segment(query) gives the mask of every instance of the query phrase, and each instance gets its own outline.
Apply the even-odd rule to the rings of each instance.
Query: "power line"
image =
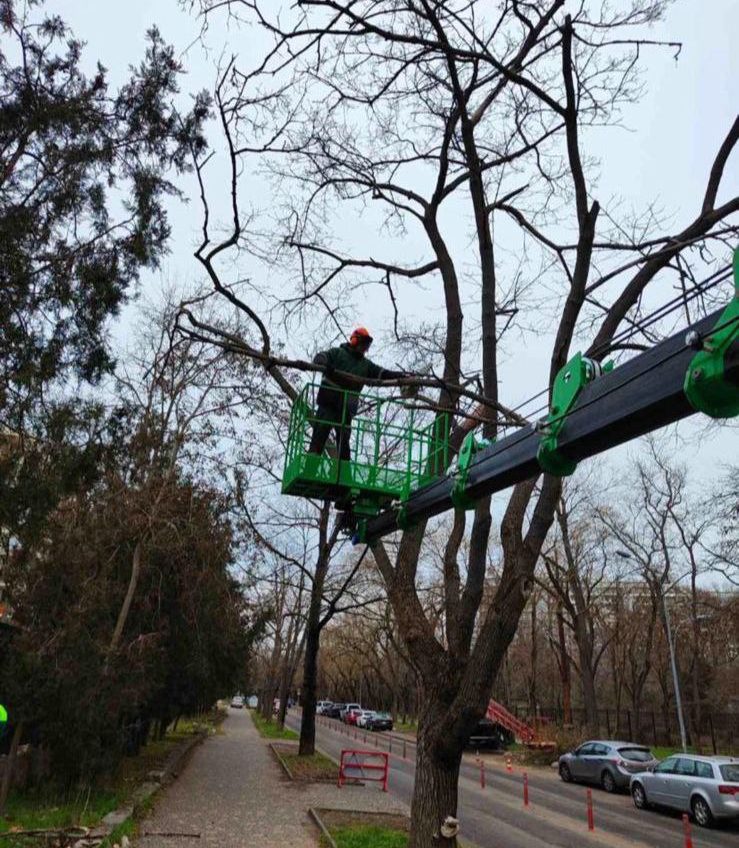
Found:
[[[674,312],[732,277],[732,265],[726,265],[711,274],[700,283],[696,283],[692,288],[653,310],[638,321],[613,336],[611,340],[603,343],[590,353],[593,358],[603,354],[617,345],[623,344],[631,340],[634,336],[667,317]],[[534,401],[549,393],[548,386],[515,407],[511,410],[517,412]],[[549,409],[548,404],[537,408],[526,415],[530,418],[535,418]]]

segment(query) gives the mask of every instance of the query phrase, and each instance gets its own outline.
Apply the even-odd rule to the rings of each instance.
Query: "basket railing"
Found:
[[[431,414],[416,404],[397,399],[337,390],[342,392],[341,413],[319,418],[317,399],[319,384],[309,382],[292,405],[282,490],[304,495],[309,488],[320,496],[320,488],[328,486],[349,487],[403,500],[413,491],[443,473],[447,467],[449,456],[447,419],[444,413]],[[324,450],[320,456],[309,452],[311,436],[316,425],[331,426],[334,447],[338,431],[349,436],[350,461],[340,463],[334,449],[333,455]]]

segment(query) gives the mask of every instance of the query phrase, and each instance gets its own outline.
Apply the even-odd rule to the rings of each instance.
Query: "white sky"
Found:
[[[586,140],[590,150],[603,158],[597,195],[602,201],[619,194],[627,207],[642,208],[654,200],[671,213],[676,229],[692,219],[702,198],[710,164],[737,111],[739,100],[739,51],[735,50],[739,10],[737,0],[678,0],[655,36],[685,43],[677,64],[669,50],[656,50],[648,56],[647,94],[625,117],[627,128],[592,131]],[[184,90],[212,89],[216,63],[222,50],[252,57],[259,51],[261,38],[255,30],[212,27],[208,37],[209,52],[197,41],[199,22],[180,9],[176,0],[128,0],[124,3],[99,0],[47,0],[47,10],[59,13],[72,27],[77,36],[88,42],[85,61],[100,60],[109,70],[114,84],[124,78],[128,64],[140,61],[146,28],[156,23],[165,39],[186,53],[182,58],[190,74],[181,83]],[[184,283],[199,279],[200,271],[191,254],[198,235],[199,211],[195,203],[188,208],[175,204],[170,212],[173,229],[172,251],[161,272],[144,280],[145,295],[153,297],[167,279]],[[737,460],[737,430],[729,427],[707,429],[695,418],[678,426],[680,435],[690,440],[689,450],[675,446],[696,476],[707,478],[718,472],[720,463]],[[542,389],[547,374],[550,344],[544,339],[532,339],[508,359],[502,370],[503,399],[513,404]],[[379,338],[388,319],[387,305],[365,300],[357,319],[373,328]],[[736,151],[725,174],[720,200],[739,190],[739,156]],[[132,310],[127,310],[113,332],[118,342],[126,342],[135,319]],[[409,260],[428,256],[421,239],[409,234]],[[633,447],[612,451],[609,462],[618,465]],[[460,226],[456,250],[467,250],[468,236]],[[194,190],[192,179],[181,183],[186,193]],[[258,198],[261,208],[269,207],[269,196]],[[279,287],[279,278],[270,283]],[[352,229],[358,222],[346,223]]]

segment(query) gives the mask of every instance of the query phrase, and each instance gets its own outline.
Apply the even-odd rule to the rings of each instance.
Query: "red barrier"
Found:
[[[480,785],[483,790],[486,786],[485,766],[483,761],[480,761]]]
[[[523,798],[524,806],[527,807],[529,806],[529,798],[528,779],[527,772],[523,772]]]
[[[594,825],[593,804],[592,799],[592,790],[588,788],[586,797],[588,830],[593,832],[595,828]]]
[[[387,793],[387,786],[389,770],[389,754],[384,752],[377,752],[358,750],[342,749],[341,755],[338,784],[340,789],[346,780],[356,780],[381,782],[383,791]]]
[[[683,814],[682,817],[685,841],[684,842],[684,848],[693,848],[690,820],[688,814]]]

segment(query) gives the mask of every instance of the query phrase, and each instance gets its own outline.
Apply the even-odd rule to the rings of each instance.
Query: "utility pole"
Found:
[[[674,587],[681,578],[666,587],[666,577],[659,582],[660,597],[665,631],[670,657],[671,667],[681,741],[682,751],[687,753],[687,742],[679,678],[676,657],[675,645],[673,640],[671,624],[666,597],[669,590]],[[632,556],[629,552],[617,549],[614,553],[623,559],[631,560]]]
[[[681,695],[674,642],[673,639],[668,607],[666,597],[667,593],[664,588],[664,580],[660,586],[665,630],[669,649],[678,720],[680,732],[683,753],[687,751],[687,742]]]

